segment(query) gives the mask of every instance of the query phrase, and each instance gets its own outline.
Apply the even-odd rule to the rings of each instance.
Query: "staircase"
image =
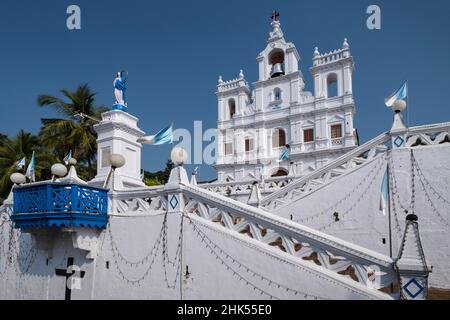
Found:
[[[268,210],[273,210],[298,200],[311,193],[343,176],[363,167],[382,154],[386,153],[387,146],[391,140],[391,136],[390,132],[384,132],[375,138],[356,148],[324,166],[314,171],[309,174],[294,180],[285,186],[265,197],[261,201],[260,205]],[[406,147],[412,147],[434,145],[450,142],[450,122],[439,124],[409,127],[406,136]]]
[[[337,285],[347,287],[370,299],[390,299],[398,296],[397,276],[393,266],[394,262],[391,258],[325,234],[282,218],[261,209],[253,207],[192,185],[181,185],[181,189],[186,201],[184,212],[189,219],[207,224],[210,228],[225,229],[236,236],[245,235],[248,241],[270,253],[275,249],[278,255],[303,267],[317,276],[328,277]]]

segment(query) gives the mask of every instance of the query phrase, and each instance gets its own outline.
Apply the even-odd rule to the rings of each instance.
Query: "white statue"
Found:
[[[127,73],[126,71],[122,71],[117,73],[116,77],[113,82],[114,88],[114,93],[116,101],[115,102],[115,108],[120,109],[126,109],[127,105],[126,99],[125,96],[125,92],[127,88],[126,84],[127,78]]]

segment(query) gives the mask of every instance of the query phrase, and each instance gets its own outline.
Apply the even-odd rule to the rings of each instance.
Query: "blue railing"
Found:
[[[108,220],[108,190],[82,185],[68,183],[48,182],[50,183],[23,185],[14,188],[14,202],[12,218],[15,223],[16,228],[69,227],[95,227],[102,228],[106,227]]]

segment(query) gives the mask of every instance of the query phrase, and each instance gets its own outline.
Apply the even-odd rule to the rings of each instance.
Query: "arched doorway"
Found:
[[[278,169],[276,172],[271,175],[271,177],[276,177],[287,176],[288,174],[288,172],[284,169]]]

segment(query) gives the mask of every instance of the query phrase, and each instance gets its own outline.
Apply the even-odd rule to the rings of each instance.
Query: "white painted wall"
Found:
[[[332,223],[330,227],[322,231],[354,243],[377,251],[384,254],[389,255],[389,246],[388,217],[383,215],[380,209],[380,191],[384,170],[379,171],[365,196],[361,198],[362,193],[370,183],[369,181],[357,187],[364,178],[376,164],[376,159],[370,164],[352,173],[342,177],[307,196],[288,205],[277,208],[277,214],[287,218],[292,214],[294,220],[310,218],[310,220],[302,220],[303,224],[319,230]],[[450,205],[439,199],[428,189],[435,206],[445,221],[436,214],[428,202],[418,178],[416,180],[416,201],[415,212],[418,216],[419,229],[426,258],[433,267],[433,271],[430,275],[430,282],[431,286],[443,288],[450,288],[450,223]],[[425,176],[432,186],[450,203],[450,146],[446,144],[435,146],[417,147],[413,148],[415,156]],[[411,193],[410,180],[410,148],[394,149],[393,154],[398,184],[398,195],[403,205],[409,209]],[[397,257],[399,242],[402,234],[395,230],[395,217],[392,212],[393,228],[393,254]],[[333,224],[333,212],[337,210],[341,214],[360,200],[351,212],[347,213],[339,222]],[[350,191],[351,197],[319,217],[314,216],[333,205],[346,196]],[[399,225],[403,229],[406,215],[397,203]],[[386,238],[386,244],[382,244],[382,238]]]
[[[74,257],[76,262],[86,274],[81,281],[81,290],[72,290],[72,299],[181,299],[223,299],[270,299],[267,295],[257,292],[261,289],[278,298],[287,299],[306,299],[303,294],[295,294],[252,275],[245,270],[249,268],[278,284],[322,298],[343,299],[366,299],[367,297],[310,270],[295,264],[289,263],[276,250],[262,249],[250,242],[248,237],[232,234],[220,227],[201,224],[196,225],[214,243],[246,267],[240,267],[229,259],[226,263],[247,280],[242,280],[218,260],[199,238],[198,234],[185,217],[183,228],[183,274],[189,268],[190,276],[182,275],[174,288],[167,288],[162,261],[162,252],[159,252],[152,268],[140,285],[131,285],[120,274],[114,261],[119,259],[112,254],[109,233],[104,230],[100,237],[99,254],[94,260],[85,259],[85,251],[73,249],[70,234],[57,233],[51,240],[39,239],[40,249],[28,272],[18,274],[11,266],[0,279],[0,299],[64,299],[65,289],[65,277],[55,276],[55,268],[66,269],[67,257]],[[139,217],[111,217],[112,236],[120,251],[129,261],[139,261],[149,253],[160,233],[164,215],[145,216],[148,212]],[[175,255],[180,229],[180,215],[176,213],[168,215],[168,254],[171,261]],[[142,266],[135,267],[119,262],[122,271],[127,279],[136,279],[145,273],[152,260],[150,257]],[[167,265],[169,283],[172,284],[177,273],[174,267]],[[7,236],[9,229],[6,223],[1,232],[3,236]],[[2,255],[0,261],[3,268],[7,255]],[[22,242],[26,244],[30,237],[26,236]],[[106,261],[110,261],[110,268],[106,269]],[[19,253],[20,259],[24,258],[24,253]],[[47,266],[46,258],[51,257]]]

